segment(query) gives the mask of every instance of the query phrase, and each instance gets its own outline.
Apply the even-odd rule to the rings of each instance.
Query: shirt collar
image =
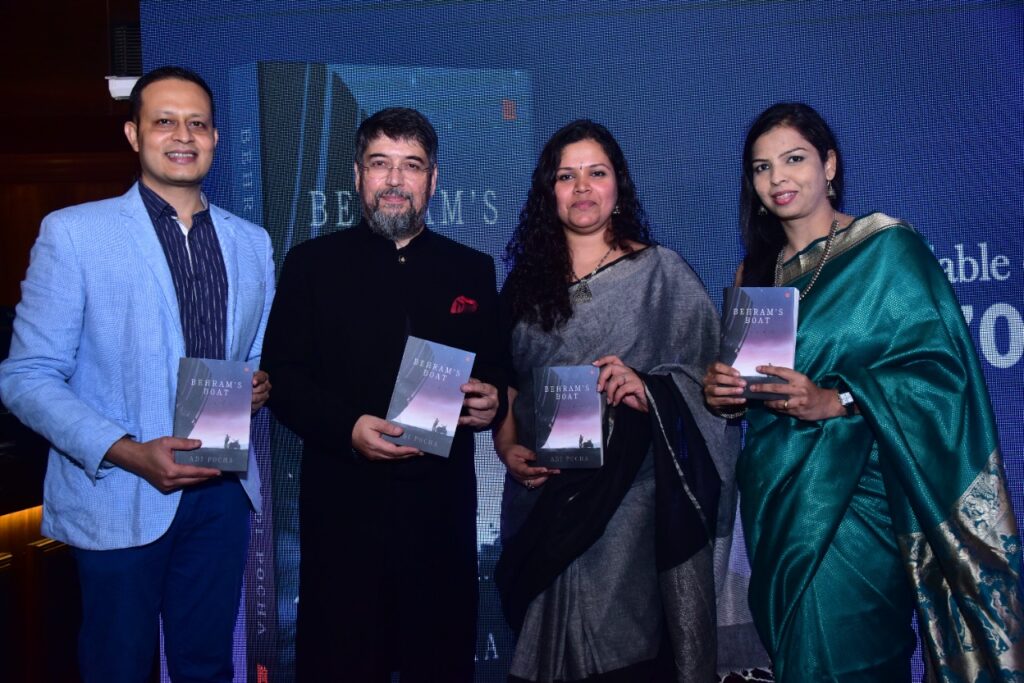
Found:
[[[140,179],[138,183],[140,194],[143,196],[144,202],[153,220],[164,217],[168,217],[177,218],[177,213],[175,209],[155,191],[150,188]],[[209,203],[205,193],[201,191],[200,197],[203,209],[195,215],[209,210]]]

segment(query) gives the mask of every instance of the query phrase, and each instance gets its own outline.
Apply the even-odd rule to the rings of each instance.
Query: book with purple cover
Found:
[[[793,287],[727,287],[724,291],[723,312],[721,330],[720,361],[738,370],[748,386],[742,395],[747,398],[769,400],[785,398],[785,395],[768,392],[753,392],[748,389],[751,383],[785,383],[781,378],[757,373],[756,366],[771,365],[793,369],[794,365],[799,304],[799,291]]]
[[[383,435],[384,439],[400,445],[416,447],[425,452],[443,457],[449,456],[462,407],[464,396],[459,386],[469,380],[475,358],[475,353],[409,335],[406,345],[386,418],[404,429],[403,434],[397,437]]]
[[[601,467],[603,463],[603,413],[605,401],[596,388],[600,370],[592,365],[576,366],[557,366],[534,368],[534,385],[537,455],[538,466],[563,469]]]
[[[174,457],[177,463],[216,468],[223,471],[246,472],[248,467],[253,368],[249,362],[193,358],[180,358],[179,365],[173,436],[202,440],[202,447],[189,451],[175,451]]]

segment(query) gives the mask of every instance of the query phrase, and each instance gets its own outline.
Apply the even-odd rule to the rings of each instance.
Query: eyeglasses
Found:
[[[368,177],[375,179],[383,179],[389,176],[392,170],[396,170],[404,176],[409,176],[415,178],[420,178],[430,170],[431,166],[420,161],[412,160],[408,160],[402,161],[397,164],[393,164],[388,160],[380,158],[370,159],[368,164],[362,164],[362,167]]]

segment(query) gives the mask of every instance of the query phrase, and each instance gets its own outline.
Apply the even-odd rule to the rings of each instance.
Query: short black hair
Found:
[[[138,79],[129,95],[131,120],[138,124],[142,105],[142,91],[151,84],[159,81],[173,79],[191,82],[201,87],[208,97],[210,102],[211,124],[215,121],[215,105],[212,91],[204,79],[197,73],[184,67],[169,65],[153,69]]]
[[[361,164],[367,147],[371,141],[382,135],[397,140],[415,140],[422,145],[427,155],[430,166],[435,166],[438,140],[434,127],[426,117],[415,109],[403,107],[391,107],[379,111],[362,122],[356,132],[355,153],[355,163]]]

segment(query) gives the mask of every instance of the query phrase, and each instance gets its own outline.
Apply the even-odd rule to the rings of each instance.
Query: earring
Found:
[[[831,180],[827,180],[827,190],[826,194],[829,199],[834,199],[838,196],[833,186]]]
[[[613,208],[612,215],[620,215],[621,213],[620,207],[617,205]]]
[[[767,211],[764,205],[761,205],[757,211],[757,214],[761,216],[767,215]]]

